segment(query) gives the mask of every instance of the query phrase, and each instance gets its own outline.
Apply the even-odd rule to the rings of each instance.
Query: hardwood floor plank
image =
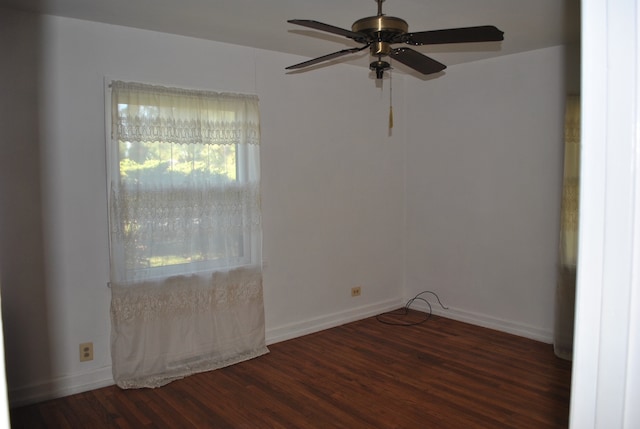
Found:
[[[233,366],[188,377],[157,389],[122,390],[114,386],[11,410],[13,428],[140,428],[144,427],[285,429],[344,428],[481,428],[554,429],[568,427],[571,363],[556,358],[550,345],[433,315],[426,323],[410,327],[386,325],[370,318],[269,346],[271,353]],[[424,314],[412,312],[403,320],[419,320]]]
[[[117,416],[116,421],[116,427],[123,428],[134,428],[147,426],[151,424],[151,420],[144,416],[137,405],[137,403],[126,396],[118,394],[117,387],[113,386],[106,389],[101,389],[93,392],[111,413]]]

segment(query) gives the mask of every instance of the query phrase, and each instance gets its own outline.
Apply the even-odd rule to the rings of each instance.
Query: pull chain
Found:
[[[392,95],[392,72],[390,67],[389,72],[389,92],[390,96],[389,101],[390,105],[389,116],[389,130],[393,129],[393,116]]]

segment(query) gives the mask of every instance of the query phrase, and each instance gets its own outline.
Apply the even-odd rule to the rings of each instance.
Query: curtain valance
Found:
[[[112,139],[133,142],[153,142],[157,141],[180,144],[259,144],[259,122],[258,99],[256,95],[233,94],[190,90],[119,81],[115,81],[111,83],[112,99]]]

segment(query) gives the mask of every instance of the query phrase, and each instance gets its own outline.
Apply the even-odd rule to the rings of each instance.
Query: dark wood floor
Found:
[[[371,318],[270,346],[270,354],[234,366],[189,377],[158,389],[122,390],[114,386],[11,410],[11,419],[13,428],[238,428],[492,428],[566,428],[568,424],[571,364],[555,357],[550,345],[434,316],[427,323],[410,327],[389,326]]]

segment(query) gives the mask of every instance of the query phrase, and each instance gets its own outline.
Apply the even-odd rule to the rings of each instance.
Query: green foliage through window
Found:
[[[236,166],[237,150],[236,145],[181,145],[169,143],[153,142],[121,142],[119,143],[120,163],[120,178],[123,184],[145,186],[171,185],[175,186],[186,185],[199,182],[212,184],[233,182],[237,180],[237,170]]]

